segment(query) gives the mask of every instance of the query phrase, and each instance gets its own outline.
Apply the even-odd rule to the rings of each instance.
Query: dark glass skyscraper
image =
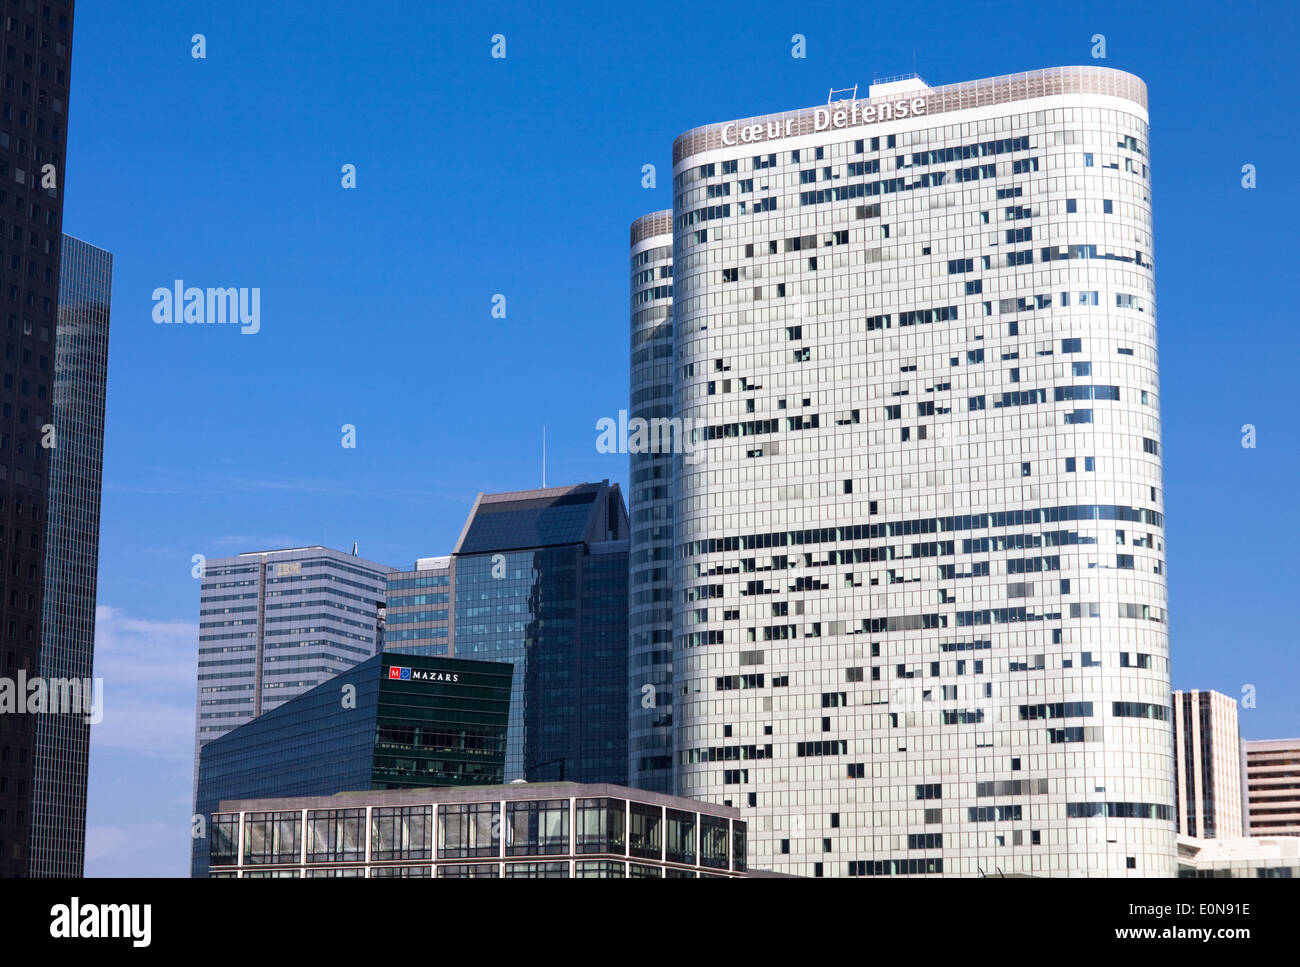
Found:
[[[0,10],[0,54],[3,58],[4,89],[0,99],[0,309],[5,345],[4,368],[0,383],[0,525],[8,536],[0,562],[0,676],[38,675],[42,631],[48,450],[41,445],[43,427],[52,422],[51,372],[57,317],[73,2],[6,0]],[[36,724],[31,714],[0,714],[0,876],[21,876],[28,873]]]
[[[619,487],[606,482],[479,496],[452,557],[454,573],[454,655],[513,663],[514,677],[505,780],[600,782],[627,782],[627,642],[628,517]]]
[[[422,656],[376,655],[204,745],[199,757],[196,812],[207,821],[222,800],[300,795],[318,796],[347,791],[496,784],[503,780],[505,733],[509,715],[511,667],[507,664]],[[209,844],[206,835],[195,837],[191,865],[195,876],[206,875]]]
[[[60,269],[59,312],[54,354],[53,419],[56,445],[50,449],[40,673],[43,680],[72,679],[88,683],[92,677],[112,269],[112,254],[65,234]],[[76,877],[83,875],[88,753],[90,723],[84,714],[49,714],[37,716],[36,724],[29,873],[34,876]]]

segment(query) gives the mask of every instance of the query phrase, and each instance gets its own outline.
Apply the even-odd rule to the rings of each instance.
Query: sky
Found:
[[[671,143],[696,125],[825,103],[828,91],[914,70],[934,86],[1052,66],[1094,64],[1136,72],[1149,85],[1173,686],[1255,695],[1239,717],[1245,738],[1300,736],[1295,626],[1298,443],[1294,414],[1297,179],[1295,7],[1280,4],[769,4],[453,4],[400,0],[371,9],[332,0],[82,3],[76,8],[63,230],[115,254],[96,640],[96,675],[105,679],[105,719],[92,732],[86,874],[182,877],[188,873],[198,601],[192,558],[322,542],[396,567],[451,550],[476,494],[540,486],[543,427],[547,428],[547,482],[626,481],[626,457],[595,451],[596,421],[628,405],[628,224],[643,213],[671,206]],[[152,293],[180,278],[186,285],[260,288],[260,329],[155,325]],[[644,164],[657,166],[657,187],[642,187]],[[506,58],[492,58],[493,35],[505,35]],[[791,57],[794,34],[805,36],[806,58]],[[1256,427],[1256,447],[1242,447],[1242,425]],[[192,57],[193,35],[204,34],[206,58]],[[1245,164],[1256,166],[1256,188],[1242,187]],[[347,164],[356,166],[356,188],[341,186]],[[492,316],[495,295],[505,295],[505,319]],[[355,448],[342,446],[344,424],[355,427]]]

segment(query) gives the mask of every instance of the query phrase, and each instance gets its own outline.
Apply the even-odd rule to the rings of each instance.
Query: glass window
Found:
[[[667,840],[666,859],[672,862],[694,864],[696,853],[695,835],[696,813],[668,809],[667,814]]]
[[[312,810],[307,813],[307,863],[344,862],[359,862],[365,859],[364,823],[365,809],[344,809],[340,810]]]
[[[210,865],[236,865],[238,856],[239,814],[218,814],[213,816],[211,830]]]
[[[662,808],[657,806],[633,802],[630,807],[630,855],[637,857],[655,859],[662,859]]]
[[[382,866],[371,868],[370,878],[432,878],[431,866]]]
[[[729,824],[727,819],[701,814],[700,819],[700,843],[701,865],[722,869],[728,868],[728,854]]]
[[[243,863],[252,864],[300,863],[301,859],[301,813],[296,811],[246,813]]]
[[[576,804],[576,853],[624,853],[626,844],[625,831],[625,818],[626,804],[624,800],[599,798],[595,799],[577,799]]]
[[[732,824],[733,862],[733,869],[739,873],[747,870],[747,823],[736,819]]]
[[[561,862],[520,863],[506,864],[506,878],[569,878],[569,864],[566,860]]]
[[[626,872],[624,862],[603,860],[587,860],[575,862],[575,878],[626,878]]]
[[[629,878],[662,878],[664,873],[661,867],[632,863],[629,866]]]
[[[352,867],[322,868],[313,868],[306,870],[306,876],[310,878],[322,877],[335,878],[340,877],[361,878],[365,876],[365,868],[360,866]]]
[[[375,861],[430,859],[432,846],[432,806],[409,807],[376,807],[372,809],[371,853],[370,860]]]
[[[539,800],[507,803],[507,856],[559,854],[568,852],[569,834],[569,800]]]
[[[437,877],[442,878],[500,878],[499,864],[447,864],[438,866]]]
[[[438,813],[438,858],[461,858],[500,856],[500,835],[499,802],[487,803],[451,804],[440,806]]]

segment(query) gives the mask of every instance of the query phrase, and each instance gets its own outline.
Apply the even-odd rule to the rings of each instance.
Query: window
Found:
[[[701,814],[700,819],[700,863],[704,866],[723,869],[728,868],[728,844],[729,832],[727,819]]]
[[[211,832],[210,866],[235,865],[237,861],[237,852],[239,833],[239,814],[218,814],[213,816]]]
[[[625,846],[625,819],[626,801],[617,799],[592,798],[576,800],[576,853],[623,853]]]
[[[667,836],[666,859],[672,862],[690,864],[695,863],[696,847],[695,813],[667,809]]]
[[[432,808],[428,806],[410,807],[373,807],[371,813],[371,859],[375,861],[430,859],[432,842]]]
[[[460,858],[494,856],[500,855],[500,815],[498,802],[489,803],[451,804],[440,806],[438,814],[438,858]]]
[[[655,859],[662,859],[662,812],[661,807],[633,802],[630,808],[630,829],[629,842],[630,854],[635,857]]]
[[[310,810],[307,815],[307,843],[306,858],[308,863],[341,862],[359,862],[365,860],[364,809],[344,809],[340,810]]]
[[[528,802],[513,802],[507,804],[507,856],[560,854],[568,852],[569,824],[569,804],[567,800],[540,800]]]
[[[301,856],[301,814],[297,811],[247,813],[245,820],[244,864],[299,863]]]

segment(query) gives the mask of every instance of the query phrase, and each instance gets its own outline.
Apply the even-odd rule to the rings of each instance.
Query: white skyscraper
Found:
[[[1237,701],[1214,690],[1173,691],[1172,704],[1176,755],[1177,831],[1182,836],[1205,839],[1228,839],[1243,837],[1242,747],[1239,733]]]
[[[674,462],[674,769],[677,794],[740,807],[750,823],[753,866],[812,876],[1011,874],[1171,877],[1175,870],[1174,784],[1146,91],[1139,78],[1111,69],[1074,66],[932,88],[915,78],[872,85],[866,98],[693,129],[675,141],[673,201],[674,416],[693,421],[697,452]]]
[[[628,783],[640,789],[672,793],[672,629],[673,625],[672,452],[667,447],[662,451],[633,452],[629,457],[629,497],[632,507],[629,577],[629,742]],[[662,420],[673,416],[672,264],[673,260],[672,211],[658,211],[638,218],[630,228],[631,275],[630,392],[629,419]]]

